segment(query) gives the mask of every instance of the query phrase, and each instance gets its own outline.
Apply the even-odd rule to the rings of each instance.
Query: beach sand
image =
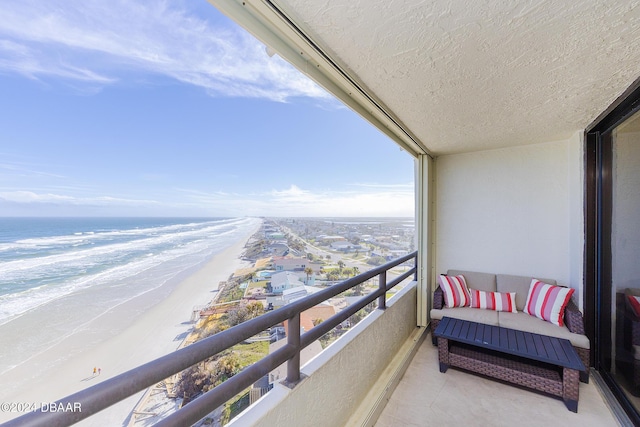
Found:
[[[190,275],[170,292],[160,290],[117,307],[94,321],[85,330],[70,337],[1,376],[0,381],[0,402],[31,403],[52,402],[176,350],[193,326],[190,321],[193,308],[209,303],[215,295],[219,282],[227,279],[236,269],[247,265],[238,258],[252,233],[245,238],[215,256],[200,269]],[[130,413],[143,394],[145,390],[78,424],[82,426],[123,426]],[[19,414],[2,412],[0,416],[0,422],[15,418]],[[95,342],[101,334],[107,338],[87,349],[87,342]],[[100,375],[92,375],[94,367],[101,369]],[[123,331],[115,335],[108,333],[115,328]],[[153,308],[148,305],[155,302]]]

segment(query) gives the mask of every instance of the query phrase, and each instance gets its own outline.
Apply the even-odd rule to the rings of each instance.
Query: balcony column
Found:
[[[300,313],[296,313],[292,318],[288,319],[287,342],[289,346],[293,346],[296,350],[295,354],[287,363],[287,383],[292,384],[300,380],[300,332]]]
[[[386,271],[384,271],[379,274],[379,290],[381,291],[381,295],[378,299],[378,309],[385,310],[386,308],[386,282],[387,284],[386,275]]]

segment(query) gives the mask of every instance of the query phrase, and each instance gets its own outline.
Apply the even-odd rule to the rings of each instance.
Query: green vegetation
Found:
[[[224,425],[228,424],[231,420],[249,406],[250,402],[250,398],[249,391],[245,390],[237,395],[233,398],[229,400],[225,406],[224,410],[222,414],[220,424]]]
[[[264,250],[268,242],[263,238],[258,238],[249,242],[245,250],[244,256],[251,259],[257,258]]]
[[[373,256],[368,259],[367,263],[371,265],[378,266],[382,265],[382,264],[386,263],[386,259],[384,257],[380,256]]]
[[[243,368],[252,364],[266,356],[269,350],[269,341],[260,341],[252,343],[240,343],[203,361],[182,372],[177,387],[178,395],[188,399],[194,398],[220,384],[240,372]],[[233,326],[261,315],[264,311],[262,303],[256,301],[246,304],[238,304],[227,310],[225,315],[213,318],[204,324],[200,329],[195,331],[199,339],[209,336]]]
[[[250,282],[248,289],[256,289],[265,288],[268,282],[267,280],[259,280],[261,281]]]
[[[259,342],[247,343],[242,343],[231,347],[230,351],[238,357],[239,364],[243,367],[248,366],[260,360],[269,353],[269,341],[257,341]]]
[[[219,302],[228,302],[240,300],[244,295],[244,290],[239,287],[239,283],[234,286],[224,290],[221,294],[219,298]]]

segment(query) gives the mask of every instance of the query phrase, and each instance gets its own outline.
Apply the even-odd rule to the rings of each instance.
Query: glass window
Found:
[[[640,215],[640,112],[635,114],[613,129],[611,134],[612,152],[612,195],[611,260],[611,300],[610,317],[611,338],[607,356],[610,362],[605,364],[615,380],[636,408],[640,410],[640,229],[638,222]]]

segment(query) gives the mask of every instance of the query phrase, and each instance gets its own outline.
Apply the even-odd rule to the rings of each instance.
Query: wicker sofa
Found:
[[[445,316],[455,318],[493,325],[567,339],[570,341],[586,367],[589,367],[589,358],[590,342],[585,334],[583,317],[575,303],[571,300],[565,310],[564,321],[565,325],[561,327],[523,312],[532,278],[533,277],[454,270],[448,270],[447,275],[452,276],[463,275],[469,288],[482,291],[501,292],[516,292],[516,303],[517,313],[503,312],[467,307],[446,308],[444,301],[444,294],[439,285],[434,293],[433,302],[433,307],[430,313],[431,319],[431,332],[435,331],[441,319]],[[580,380],[588,383],[588,371],[580,374]],[[542,278],[535,278],[552,285],[556,285],[556,281]],[[433,345],[437,345],[437,339],[432,334]]]

